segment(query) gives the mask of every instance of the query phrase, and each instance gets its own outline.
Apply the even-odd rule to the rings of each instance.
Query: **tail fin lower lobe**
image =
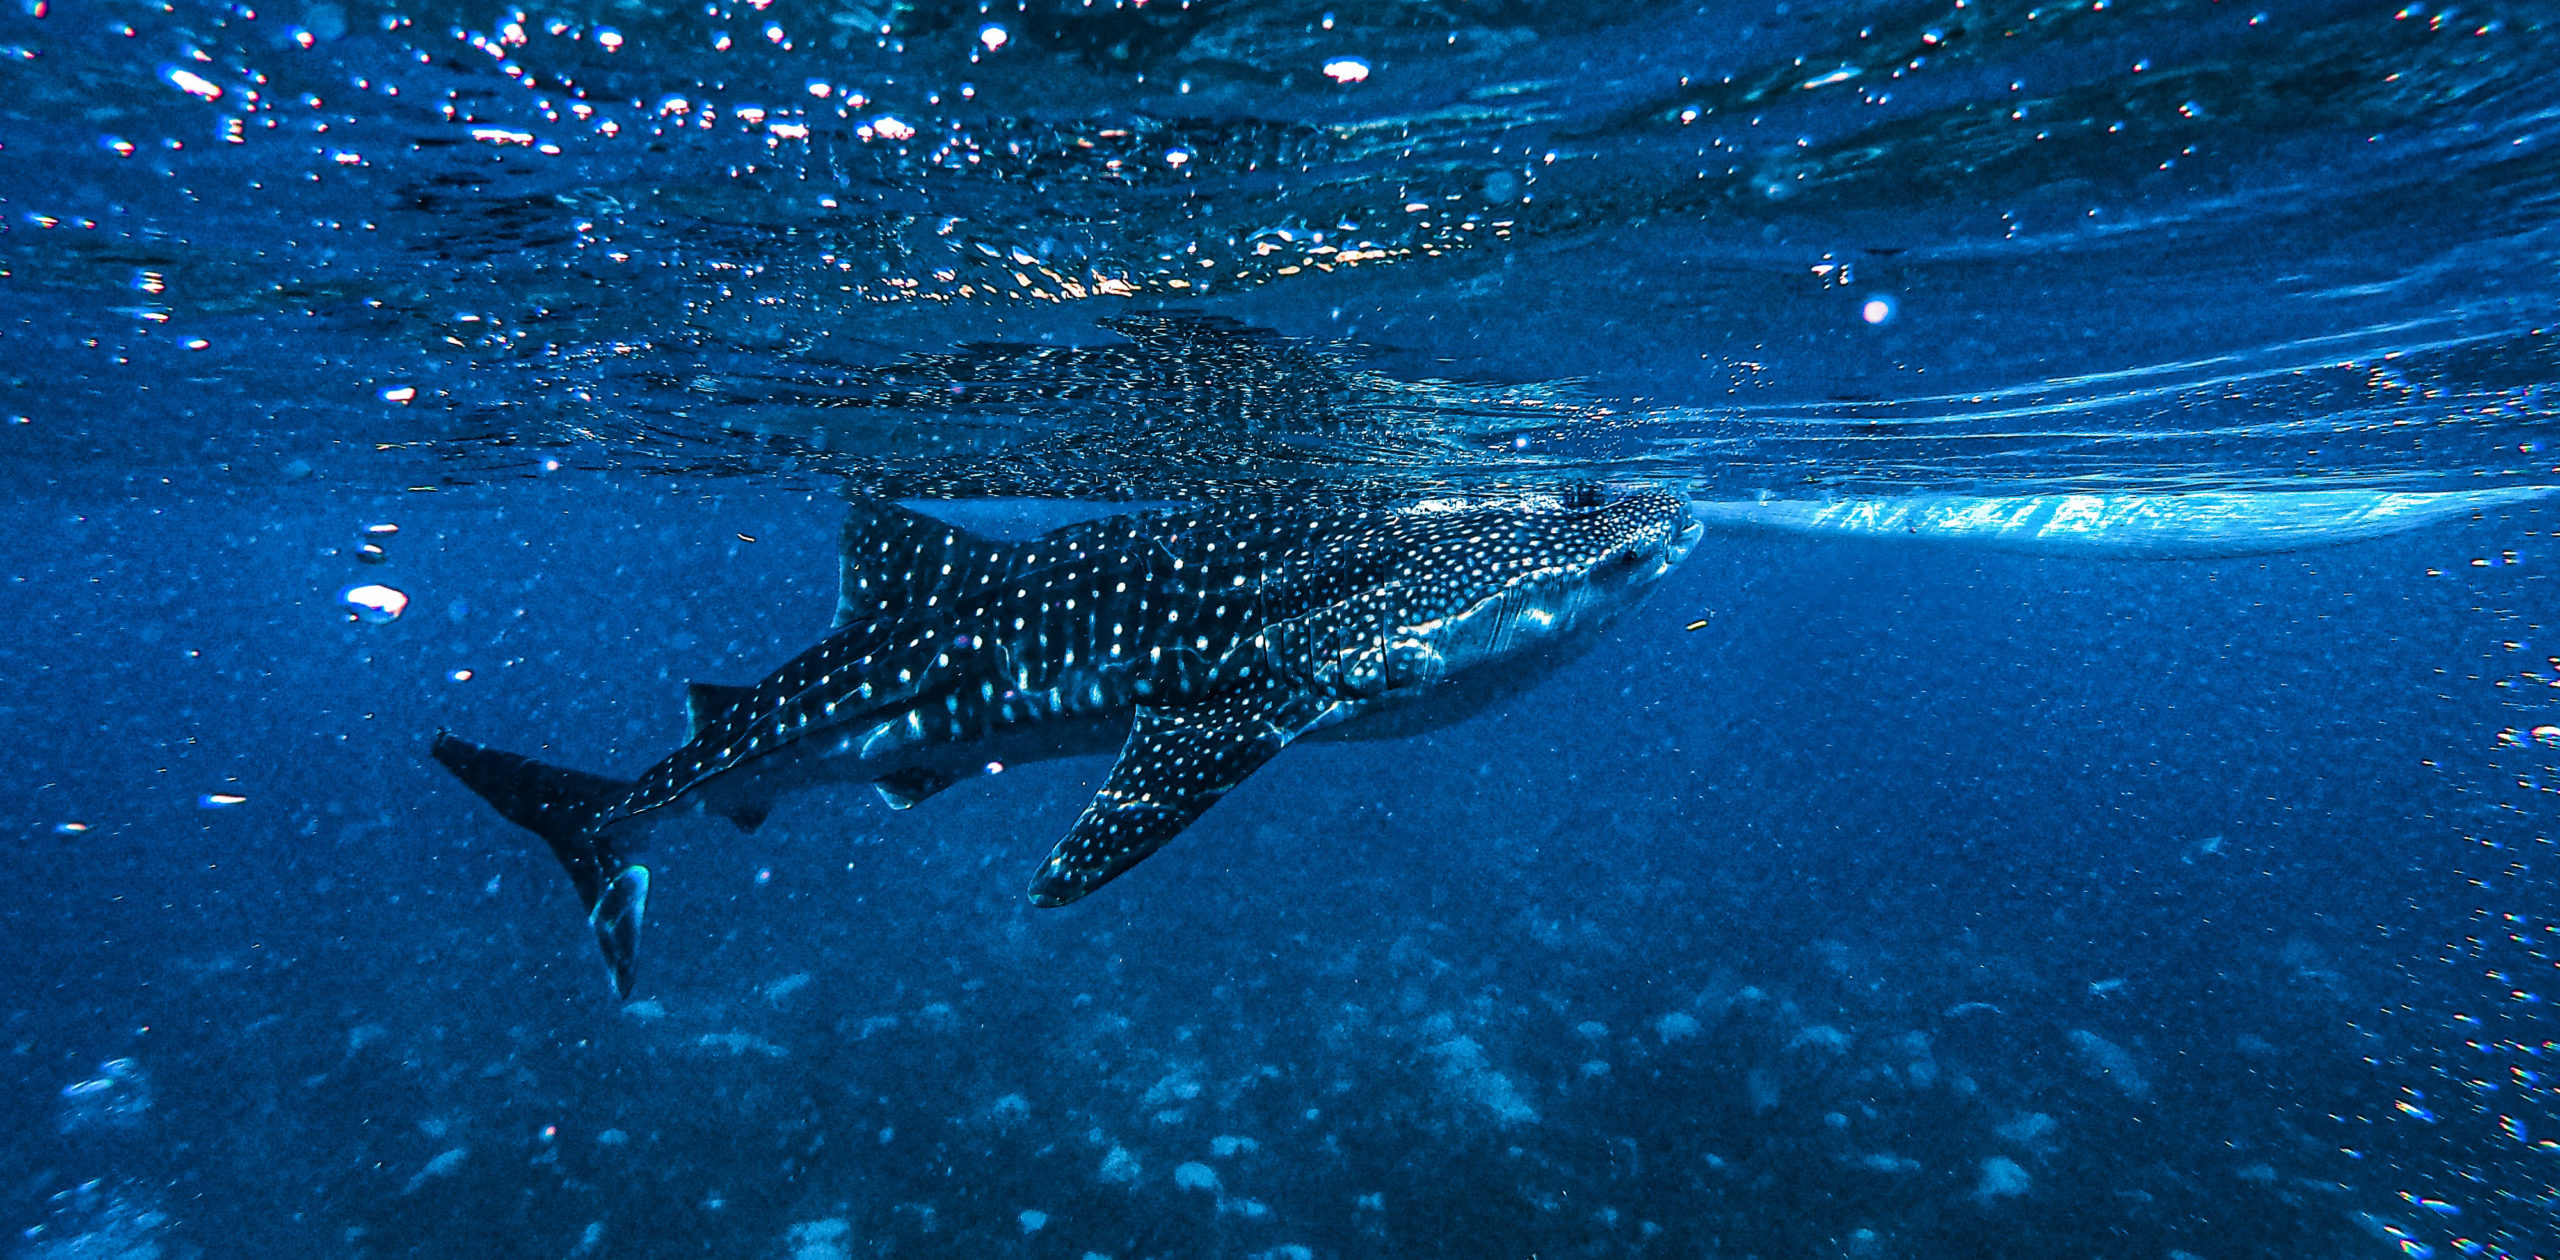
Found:
[[[482,747],[440,731],[429,750],[436,760],[507,819],[541,836],[571,877],[608,966],[618,998],[629,998],[635,973],[637,947],[649,889],[648,868],[627,862],[594,825],[634,787],[628,782],[548,765],[519,755]]]

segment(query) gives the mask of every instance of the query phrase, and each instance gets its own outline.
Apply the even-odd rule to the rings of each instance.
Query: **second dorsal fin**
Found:
[[[753,692],[753,687],[694,682],[686,685],[685,701],[689,741],[699,737],[704,728]]]

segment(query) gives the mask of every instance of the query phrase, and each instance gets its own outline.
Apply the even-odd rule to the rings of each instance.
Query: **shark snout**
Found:
[[[1666,573],[1684,561],[1694,550],[1704,533],[1704,525],[1693,515],[1683,517],[1678,523],[1676,535],[1666,548],[1660,571]]]

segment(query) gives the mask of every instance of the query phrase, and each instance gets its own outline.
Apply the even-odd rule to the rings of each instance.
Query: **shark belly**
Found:
[[[1595,631],[1519,657],[1457,671],[1434,683],[1360,704],[1355,712],[1304,737],[1318,742],[1358,742],[1408,738],[1429,734],[1467,720],[1538,685],[1561,668],[1587,654],[1602,636]]]
[[[1129,710],[1125,709],[1016,721],[953,738],[947,736],[890,744],[865,754],[863,733],[806,739],[705,781],[688,794],[701,812],[719,815],[752,829],[784,798],[811,793],[833,796],[850,787],[872,786],[893,808],[903,809],[962,781],[1011,767],[1073,757],[1106,755],[1118,749],[1128,727]]]

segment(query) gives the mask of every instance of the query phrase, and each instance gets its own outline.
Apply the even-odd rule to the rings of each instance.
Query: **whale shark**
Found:
[[[635,860],[644,821],[683,801],[752,831],[785,793],[867,784],[893,807],[906,808],[991,766],[1118,749],[1097,795],[1038,867],[1027,893],[1036,906],[1060,907],[1086,896],[1158,850],[1293,741],[1322,735],[1404,735],[1473,713],[1575,654],[1687,557],[1703,530],[1679,496],[1640,490],[1601,502],[1426,501],[1402,506],[1212,505],[1111,517],[1016,541],[994,540],[882,501],[855,500],[841,530],[838,610],[829,635],[753,685],[688,687],[689,740],[630,780],[555,766],[437,732],[430,754],[505,818],[541,836],[571,877],[619,998],[629,999],[650,889],[650,868]]]

